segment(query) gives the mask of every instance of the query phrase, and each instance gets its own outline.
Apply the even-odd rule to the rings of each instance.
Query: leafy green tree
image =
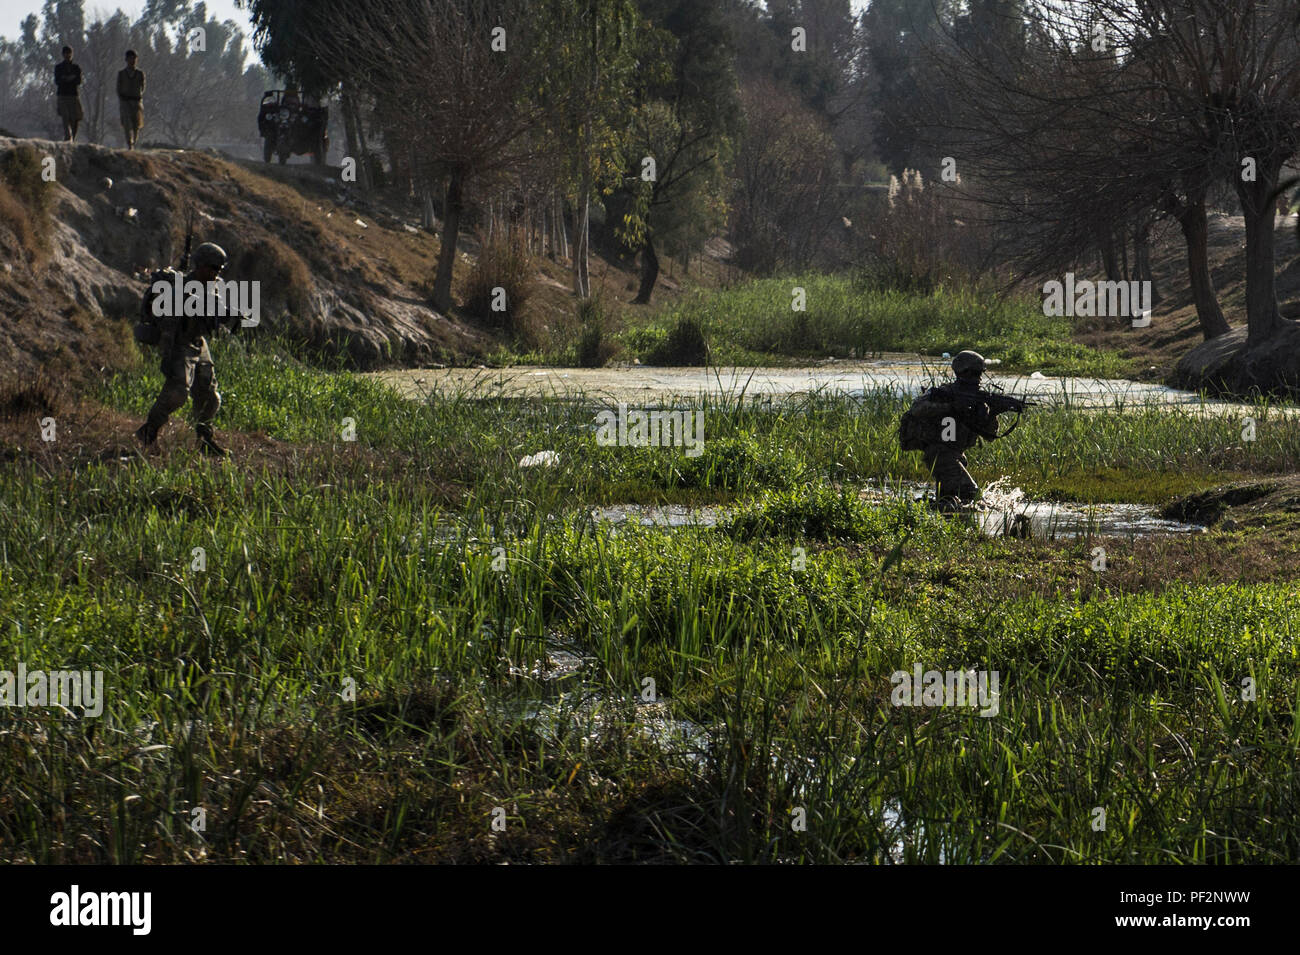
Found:
[[[654,180],[631,176],[635,185],[629,192],[632,199],[618,231],[630,248],[639,248],[642,256],[642,275],[635,304],[648,304],[661,267],[656,242],[690,253],[726,226],[725,194],[727,185],[724,169],[731,141],[717,138],[663,101],[653,101],[639,108],[634,118],[632,140],[635,154],[644,151],[643,160],[655,160]],[[657,157],[667,158],[666,165],[659,167]]]
[[[352,21],[350,15],[357,7],[349,0],[236,0],[237,6],[248,10],[254,27],[253,43],[263,63],[273,73],[284,78],[305,93],[323,98],[338,89],[348,155],[356,159],[358,175],[362,189],[369,188],[373,176],[362,117],[363,89],[368,85],[381,85],[387,70],[364,74],[348,71],[340,58],[321,54],[322,48],[343,48],[349,37]]]
[[[350,20],[348,14],[357,7],[348,0],[236,0],[237,6],[248,10],[254,28],[252,38],[254,46],[267,68],[291,81],[304,93],[323,96],[335,89],[344,78],[340,60],[320,55],[320,47],[331,37],[347,37]]]
[[[653,69],[652,63],[639,63],[634,54],[639,20],[631,0],[548,0],[539,7],[538,41],[547,51],[548,64],[538,94],[546,113],[544,137],[567,146],[560,151],[560,172],[574,207],[573,267],[575,292],[581,299],[590,296],[588,268],[591,202],[598,196],[607,196],[620,183],[625,165],[628,106],[637,69]]]
[[[724,169],[740,126],[737,84],[733,67],[734,51],[729,43],[722,5],[718,0],[640,0],[640,9],[654,26],[641,36],[641,60],[663,65],[638,72],[637,98],[640,104],[633,113],[630,129],[631,160],[624,188],[632,199],[619,230],[625,242],[642,253],[642,276],[635,303],[648,304],[660,269],[655,239],[663,239],[679,246],[706,225],[721,225],[725,214],[726,183]]]

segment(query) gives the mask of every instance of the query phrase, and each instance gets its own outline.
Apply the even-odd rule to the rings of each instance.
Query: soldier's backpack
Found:
[[[923,390],[901,417],[899,423],[899,444],[903,451],[919,451],[941,439],[944,418],[949,417],[957,418],[957,408],[945,392],[937,387]]]
[[[160,345],[164,322],[172,321],[171,317],[160,317],[154,314],[154,300],[161,293],[155,292],[155,284],[161,281],[166,282],[169,289],[172,285],[177,274],[175,269],[165,268],[153,272],[148,278],[148,285],[141,302],[139,316],[134,326],[134,337],[137,342],[144,345]]]

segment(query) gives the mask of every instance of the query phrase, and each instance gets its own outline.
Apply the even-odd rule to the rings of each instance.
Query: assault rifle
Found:
[[[995,416],[1012,411],[1017,414],[1022,414],[1026,407],[1038,404],[1030,399],[997,393],[984,392],[983,397],[988,406],[991,413]]]
[[[1018,427],[1025,409],[1038,403],[1027,398],[1004,394],[996,385],[988,385],[989,390],[981,389],[981,396],[995,420],[999,415],[1010,412],[1018,415],[1015,421],[1007,430],[995,435],[997,439],[1008,435]]]

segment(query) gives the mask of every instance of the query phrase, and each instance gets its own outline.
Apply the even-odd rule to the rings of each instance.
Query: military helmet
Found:
[[[971,350],[963,350],[956,355],[952,361],[953,372],[960,376],[965,374],[977,372],[982,374],[986,367],[985,359],[979,354]]]
[[[207,266],[218,269],[224,268],[227,262],[227,255],[222,248],[214,243],[204,242],[196,249],[194,255],[194,264],[195,268]]]

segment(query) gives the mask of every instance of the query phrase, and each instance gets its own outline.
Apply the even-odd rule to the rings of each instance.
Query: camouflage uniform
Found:
[[[940,506],[950,508],[955,505],[968,504],[976,499],[980,490],[966,468],[968,462],[964,453],[951,446],[932,445],[923,452],[925,462],[936,484],[936,499]]]
[[[201,446],[206,452],[224,456],[225,452],[213,439],[212,423],[221,405],[212,359],[206,338],[221,327],[221,318],[204,316],[181,316],[171,318],[162,324],[162,336],[158,346],[162,354],[161,369],[165,379],[161,390],[137,436],[147,445],[152,444],[172,414],[183,406],[188,398],[192,398],[196,429]],[[221,266],[225,264],[225,253],[217,246],[205,243],[195,253],[196,268],[184,277],[184,282],[196,281],[197,268],[219,255]]]

